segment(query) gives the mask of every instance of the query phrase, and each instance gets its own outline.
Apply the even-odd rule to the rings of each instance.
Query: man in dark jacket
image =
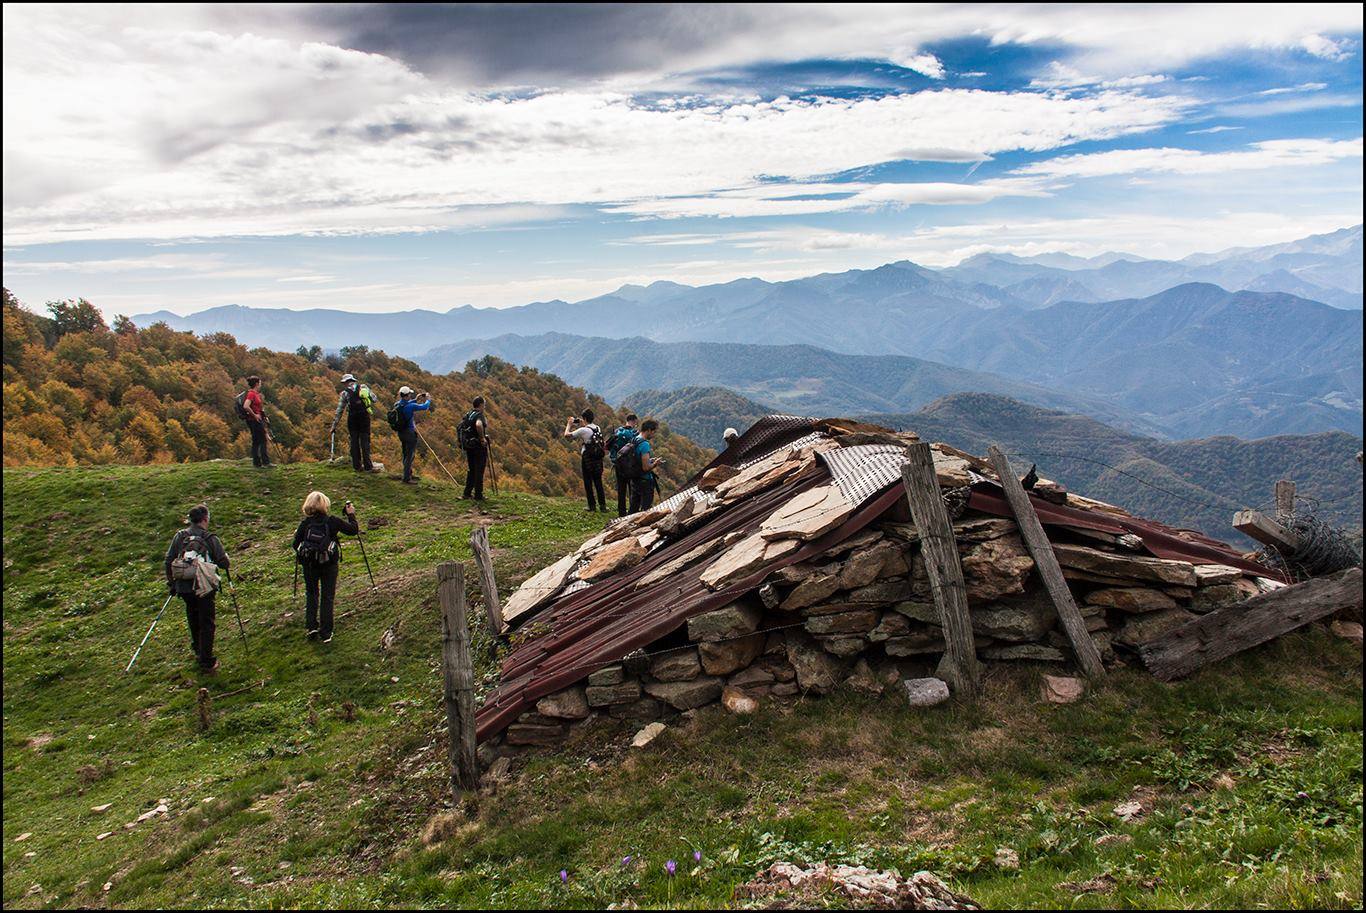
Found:
[[[464,447],[467,464],[467,472],[463,498],[467,499],[472,497],[478,501],[484,500],[483,483],[489,455],[489,435],[483,410],[485,403],[483,397],[476,397],[472,403],[472,408],[462,420],[462,425],[466,427]]]
[[[347,428],[350,446],[350,458],[355,471],[374,472],[374,467],[371,457],[371,419],[374,399],[367,385],[361,384],[352,374],[348,373],[341,378],[342,389],[331,428],[333,434],[344,410],[347,417]]]
[[[191,509],[188,515],[189,525],[175,534],[165,555],[164,567],[169,589],[185,601],[191,645],[202,671],[211,674],[217,670],[219,664],[213,652],[216,619],[215,592],[211,591],[204,595],[195,594],[195,580],[179,578],[173,574],[172,565],[178,560],[208,560],[225,572],[230,566],[229,558],[219,538],[209,531],[209,511],[206,505],[200,504]]]

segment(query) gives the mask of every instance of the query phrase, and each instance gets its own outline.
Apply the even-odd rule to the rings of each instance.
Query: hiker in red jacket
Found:
[[[251,452],[253,465],[259,468],[269,467],[271,463],[267,449],[268,434],[263,399],[259,391],[260,376],[252,375],[247,378],[248,389],[244,394],[242,406],[244,411],[244,417],[251,435]]]

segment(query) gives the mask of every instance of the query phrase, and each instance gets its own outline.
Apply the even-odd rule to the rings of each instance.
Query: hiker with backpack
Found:
[[[423,393],[415,395],[413,389],[405,385],[399,388],[399,399],[390,410],[387,417],[389,424],[397,433],[401,441],[403,469],[402,482],[406,484],[415,484],[417,480],[412,475],[412,464],[416,454],[418,439],[414,416],[417,411],[430,411],[435,406],[428,393]]]
[[[191,645],[201,671],[207,674],[214,674],[220,665],[213,651],[216,621],[215,597],[220,584],[217,572],[220,568],[226,572],[231,562],[219,538],[208,530],[210,513],[206,505],[200,503],[189,511],[185,528],[176,532],[165,555],[164,567],[169,590],[184,599]]]
[[[348,500],[344,507],[345,519],[330,515],[330,499],[320,491],[313,491],[305,499],[302,506],[303,518],[295,534],[293,545],[297,564],[303,569],[306,597],[306,638],[327,643],[332,640],[335,594],[341,556],[338,534],[359,535],[359,526],[353,505]]]
[[[260,384],[260,376],[252,375],[247,378],[247,389],[236,397],[236,410],[240,418],[247,424],[251,437],[251,453],[253,465],[259,468],[272,466],[267,450],[268,432],[267,426],[268,420],[264,411],[264,402],[259,390]]]
[[[578,440],[581,450],[581,468],[588,505],[587,510],[607,512],[602,477],[606,452],[603,435],[600,427],[594,423],[594,411],[586,408],[580,417],[569,417],[562,437]]]
[[[331,427],[333,435],[344,410],[347,416],[347,427],[350,443],[350,457],[354,471],[375,472],[371,456],[371,417],[373,413],[375,399],[368,386],[359,382],[354,375],[347,373],[341,378],[342,390]]]
[[[639,437],[630,451],[631,455],[627,468],[631,478],[632,489],[631,508],[632,513],[648,510],[652,507],[654,496],[659,488],[655,470],[663,465],[664,459],[655,458],[651,442],[658,429],[658,422],[652,419],[647,419],[641,424]]]
[[[639,438],[639,432],[636,427],[638,419],[634,413],[628,413],[625,419],[625,424],[615,430],[608,442],[607,456],[614,469],[616,485],[618,515],[623,517],[627,514],[631,496],[631,480],[626,463],[633,453],[634,445]]]
[[[477,501],[484,501],[483,480],[489,457],[489,435],[483,410],[485,403],[483,396],[473,399],[471,410],[465,414],[457,429],[458,442],[466,457],[467,463],[467,471],[463,499],[473,498]]]

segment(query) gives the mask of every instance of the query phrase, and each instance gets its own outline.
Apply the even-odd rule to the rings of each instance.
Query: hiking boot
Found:
[[[219,660],[215,658],[211,666],[201,666],[201,672],[206,675],[216,675],[220,666]]]
[[[310,629],[306,631],[306,640],[316,640],[320,632],[318,629]]]
[[[329,634],[321,638],[321,642],[325,644],[331,642],[333,638],[333,634]]]

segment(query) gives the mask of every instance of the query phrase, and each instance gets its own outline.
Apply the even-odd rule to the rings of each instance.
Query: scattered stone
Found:
[[[495,759],[488,767],[483,776],[487,780],[491,782],[502,782],[510,779],[512,758],[508,756],[502,756]]]
[[[792,863],[776,862],[750,882],[738,886],[734,892],[736,899],[767,900],[766,906],[773,908],[822,908],[830,906],[830,895],[841,899],[835,906],[855,906],[863,908],[911,910],[979,910],[979,906],[965,896],[954,892],[939,878],[928,872],[917,872],[909,878],[902,878],[895,870],[879,871],[860,866],[832,865],[823,862],[804,867]]]
[[[721,696],[721,703],[729,712],[745,715],[755,712],[758,708],[758,702],[739,688],[731,687],[724,687]]]
[[[1146,814],[1146,810],[1140,801],[1127,801],[1114,807],[1113,812],[1121,820],[1125,822],[1129,822],[1137,820]]]
[[[102,841],[109,837],[113,835],[114,832],[110,831],[108,832],[104,832],[96,836],[96,841]]]
[[[997,848],[994,859],[995,865],[999,868],[1009,870],[1018,870],[1020,867],[1020,861],[1018,853],[1014,849],[1006,847]]]
[[[1096,847],[1104,847],[1122,845],[1126,845],[1132,842],[1132,836],[1127,834],[1112,834],[1103,834],[1095,840]]]
[[[31,838],[33,832],[24,832],[15,837],[13,842],[17,843],[26,841]]]
[[[1085,684],[1083,680],[1075,677],[1044,675],[1041,682],[1041,688],[1043,699],[1051,703],[1064,704],[1072,703],[1080,699],[1085,693]]]
[[[536,704],[536,711],[544,716],[557,719],[578,720],[587,718],[591,711],[583,689],[576,686],[569,688],[542,698]]]
[[[697,649],[690,647],[671,650],[655,657],[650,664],[650,675],[660,682],[680,682],[696,679],[702,670]]]
[[[663,722],[652,722],[636,733],[632,740],[631,745],[632,748],[644,748],[668,727]]]
[[[1330,625],[1330,631],[1336,636],[1349,641],[1358,647],[1363,647],[1363,625],[1356,622],[1340,620],[1335,620]]]
[[[906,680],[904,684],[910,706],[919,708],[936,706],[949,700],[950,694],[947,683],[937,678],[919,678]]]
[[[1071,882],[1061,882],[1056,886],[1075,895],[1088,894],[1108,894],[1112,892],[1116,883],[1114,877],[1106,873],[1081,883]]]
[[[1225,772],[1221,772],[1211,780],[1211,784],[1215,789],[1228,790],[1235,788],[1236,782],[1232,776]]]
[[[106,803],[100,805],[94,806],[90,809],[93,814],[102,814],[107,811],[112,807],[112,803]]]

